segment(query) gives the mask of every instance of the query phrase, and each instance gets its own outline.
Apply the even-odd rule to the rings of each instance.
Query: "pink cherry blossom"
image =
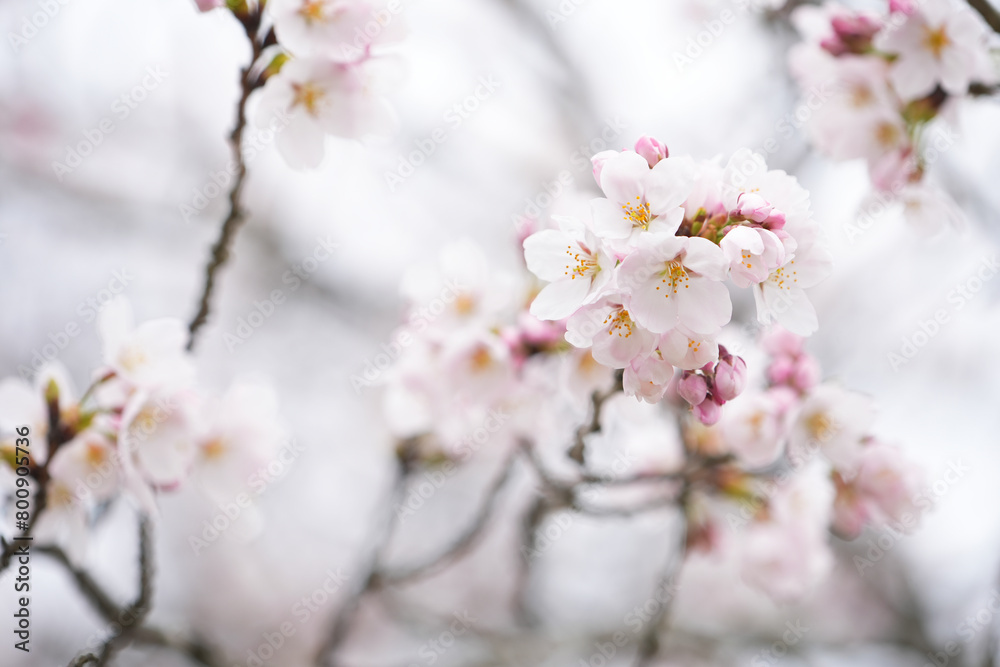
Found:
[[[614,262],[602,248],[596,237],[579,222],[568,218],[560,218],[560,230],[541,230],[524,241],[524,254],[528,269],[539,278],[550,283],[535,297],[530,312],[541,319],[558,320],[566,318],[583,305],[595,300],[612,278]]]
[[[724,282],[728,269],[728,262],[719,247],[706,239],[670,236],[652,236],[624,261],[620,267],[619,286],[627,286],[632,292],[632,306],[636,320],[651,331],[663,334],[679,325],[699,334],[713,334],[729,321],[732,311],[732,305]]]

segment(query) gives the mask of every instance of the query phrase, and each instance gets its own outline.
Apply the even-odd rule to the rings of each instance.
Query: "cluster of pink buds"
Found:
[[[741,357],[730,354],[723,345],[719,345],[719,361],[715,363],[708,363],[696,370],[684,371],[677,387],[678,394],[691,405],[696,418],[705,425],[712,425],[718,422],[721,416],[721,406],[739,396],[747,386],[747,366]]]

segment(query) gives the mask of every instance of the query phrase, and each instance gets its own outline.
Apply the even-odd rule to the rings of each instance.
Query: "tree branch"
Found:
[[[677,554],[672,556],[660,579],[656,591],[669,587],[670,594],[666,600],[661,600],[656,613],[650,620],[646,629],[641,639],[634,667],[645,667],[658,657],[662,649],[661,634],[667,629],[673,601],[676,597],[676,580],[683,566],[687,553],[687,522],[682,507],[681,514],[680,537]]]
[[[623,390],[623,371],[617,371],[615,385],[606,392],[595,391],[591,398],[591,418],[590,422],[581,426],[576,433],[574,445],[568,450],[567,455],[581,466],[585,465],[585,437],[593,433],[599,432],[601,427],[601,413],[603,405],[610,397]]]
[[[475,544],[486,528],[496,508],[501,493],[513,471],[519,450],[515,450],[507,459],[501,471],[485,494],[486,498],[473,521],[454,542],[440,553],[428,559],[424,562],[396,572],[385,572],[380,576],[384,582],[397,585],[428,576],[437,572],[444,566],[462,558]]]
[[[250,61],[242,70],[241,81],[241,95],[237,107],[235,124],[230,136],[231,150],[237,169],[229,195],[229,209],[218,238],[212,248],[211,256],[204,273],[204,282],[197,311],[189,325],[189,339],[187,347],[190,351],[194,347],[198,332],[207,321],[215,288],[217,273],[229,258],[230,249],[236,235],[245,220],[246,214],[242,207],[241,198],[248,169],[242,153],[242,139],[246,123],[246,106],[251,93],[263,84],[261,78],[253,73],[253,67],[265,47],[257,38],[260,25],[259,9],[255,15],[240,17],[251,45],[252,53]]]
[[[988,25],[992,28],[994,32],[1000,33],[1000,13],[997,9],[993,7],[989,0],[968,0],[969,5],[982,16]]]
[[[341,607],[335,616],[326,639],[315,656],[315,663],[321,667],[335,667],[337,650],[349,635],[356,614],[362,600],[367,594],[377,589],[382,583],[380,575],[384,553],[395,531],[396,525],[395,507],[404,496],[417,454],[418,444],[414,441],[405,441],[400,447],[397,453],[397,471],[388,502],[390,517],[387,525],[376,538],[371,555],[363,570],[364,573],[354,591]]]
[[[150,612],[153,593],[153,581],[154,575],[152,521],[144,515],[139,519],[139,563],[140,567],[139,582],[139,592],[134,602],[122,611],[120,618],[129,617],[128,625],[122,624],[122,630],[119,634],[108,639],[102,649],[96,664],[100,667],[106,666],[115,653],[128,643]]]

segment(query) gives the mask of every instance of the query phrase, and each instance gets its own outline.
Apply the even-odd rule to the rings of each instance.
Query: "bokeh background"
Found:
[[[251,162],[245,202],[251,218],[236,242],[197,354],[201,382],[220,391],[236,376],[263,376],[277,388],[286,422],[303,449],[286,474],[212,547],[195,556],[187,540],[217,510],[194,485],[163,498],[158,544],[157,624],[211,636],[238,666],[326,577],[325,570],[356,573],[383,512],[394,449],[376,389],[356,392],[350,380],[388,342],[403,310],[398,285],[407,268],[433,260],[443,245],[466,237],[484,246],[495,266],[518,269],[515,222],[565,170],[584,192],[594,189],[585,158],[597,150],[630,146],[642,133],[657,136],[676,154],[722,155],[775,138],[780,148],[767,161],[801,179],[835,252],[835,272],[813,292],[822,327],[808,343],[829,377],[876,398],[881,410],[876,432],[925,465],[929,481],[941,480],[954,463],[968,470],[946,489],[918,532],[903,538],[863,577],[850,560],[869,546],[836,542],[841,561],[829,582],[802,604],[780,606],[746,588],[723,564],[695,560],[685,569],[665,665],[770,665],[761,654],[797,620],[811,629],[780,661],[788,665],[923,665],[933,661],[922,650],[957,638],[959,624],[1000,589],[1000,353],[1000,279],[989,280],[959,309],[947,296],[995,255],[1000,226],[1000,107],[986,99],[959,109],[955,145],[936,161],[931,172],[964,208],[966,228],[928,241],[891,211],[854,240],[847,235],[870,188],[863,163],[835,164],[812,151],[789,119],[800,103],[786,68],[787,49],[797,40],[784,12],[757,11],[719,0],[403,0],[410,36],[397,48],[407,67],[406,83],[392,98],[402,129],[391,141],[366,143],[329,139],[325,164],[313,173],[289,170],[271,145]],[[238,24],[225,12],[199,14],[189,0],[68,0],[26,44],[0,50],[0,374],[14,376],[53,335],[75,321],[82,329],[58,355],[82,387],[101,350],[86,306],[122,271],[138,319],[192,316],[207,254],[226,209],[222,195],[187,220],[182,211],[226,164],[240,68],[250,53]],[[397,593],[396,619],[380,604],[365,605],[343,662],[358,666],[430,664],[417,651],[441,632],[436,617],[469,610],[480,628],[434,661],[454,665],[576,665],[593,654],[595,638],[620,626],[626,611],[645,600],[674,538],[668,513],[617,521],[580,519],[536,567],[531,599],[545,620],[542,631],[512,640],[504,628],[516,529],[512,511],[456,570]],[[39,556],[34,560],[33,647],[30,657],[0,646],[0,665],[63,665],[102,627],[64,572]],[[426,553],[466,522],[499,458],[486,451],[449,482],[393,548],[394,558]],[[96,532],[86,564],[123,601],[133,594],[135,563],[134,529],[127,504],[118,504]],[[336,596],[267,664],[304,666],[338,603]],[[51,165],[104,118],[115,118],[115,130],[71,173],[58,177]],[[246,341],[231,349],[224,339],[275,288],[289,297]],[[951,318],[908,362],[895,369],[888,358],[941,307]],[[438,127],[447,139],[393,190],[385,176]],[[312,254],[320,238],[336,242],[336,252],[294,291],[281,277]],[[167,75],[124,119],[111,106],[145,77],[149,67]],[[5,0],[0,6],[3,39],[40,8],[37,0]],[[121,665],[185,665],[175,654],[138,648],[121,654]],[[449,123],[449,109],[474,94],[483,77],[499,83],[460,124]],[[982,664],[989,631],[978,634],[950,664]],[[0,583],[0,618],[14,609],[9,573]],[[700,51],[685,52],[701,33],[711,35]],[[750,303],[737,303],[737,318],[753,317]],[[710,34],[725,9],[735,18]]]

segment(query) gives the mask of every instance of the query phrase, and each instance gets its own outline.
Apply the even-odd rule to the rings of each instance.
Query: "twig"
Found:
[[[337,664],[336,657],[337,650],[349,634],[358,609],[363,598],[369,593],[379,588],[382,582],[380,575],[384,553],[395,531],[396,523],[395,506],[404,496],[416,456],[417,442],[407,441],[401,445],[397,454],[397,471],[388,503],[389,519],[385,527],[376,538],[370,557],[363,570],[363,574],[354,590],[335,615],[325,642],[321,646],[315,656],[315,664],[324,667],[333,667]]]
[[[122,611],[122,616],[128,616],[130,621],[117,636],[109,638],[104,644],[97,663],[98,667],[102,667],[108,663],[115,653],[123,647],[132,637],[148,615],[150,611],[153,592],[153,580],[154,576],[152,522],[147,516],[141,516],[139,523],[139,544],[140,558],[139,592],[134,602]]]
[[[507,459],[501,471],[485,494],[486,498],[473,521],[456,540],[440,553],[421,563],[396,572],[385,572],[380,576],[383,581],[390,584],[400,584],[428,576],[439,571],[442,567],[463,557],[472,548],[487,526],[495,510],[502,491],[510,477],[516,462],[518,450],[515,450]]]
[[[623,376],[622,371],[617,371],[615,385],[606,392],[595,391],[591,398],[591,418],[590,422],[581,426],[577,431],[574,444],[566,454],[581,466],[585,465],[585,437],[601,430],[601,413],[603,405],[610,397],[623,390]]]
[[[112,621],[118,619],[122,613],[122,609],[108,596],[90,574],[72,564],[66,553],[60,548],[56,546],[42,546],[35,549],[37,552],[49,555],[59,562],[73,577],[79,590],[105,621]]]
[[[193,349],[198,332],[208,319],[218,271],[228,259],[233,241],[246,216],[241,204],[241,197],[247,172],[247,168],[242,151],[242,138],[246,123],[246,106],[251,93],[263,84],[260,77],[253,73],[253,67],[263,51],[264,45],[258,38],[260,16],[259,12],[248,16],[237,16],[243,24],[252,49],[251,61],[241,70],[241,96],[237,105],[235,126],[230,135],[231,150],[237,169],[229,195],[229,209],[218,238],[212,248],[211,257],[204,271],[204,283],[197,312],[189,325],[188,350]]]
[[[1000,33],[1000,12],[990,4],[989,0],[968,0],[969,5],[979,13],[986,22],[995,32]]]
[[[645,632],[641,638],[634,667],[645,667],[660,654],[662,647],[660,636],[668,627],[672,603],[676,596],[676,580],[683,566],[687,553],[687,523],[682,503],[681,514],[680,537],[677,554],[672,557],[661,578],[657,588],[671,587],[671,594],[667,600],[660,600],[661,604],[649,622]]]
[[[549,514],[556,508],[545,494],[537,498],[523,518],[521,534],[520,566],[514,592],[513,602],[515,618],[521,627],[530,628],[538,624],[535,616],[528,607],[527,598],[528,587],[531,571],[532,555],[535,551],[537,540],[536,536],[539,527]]]

